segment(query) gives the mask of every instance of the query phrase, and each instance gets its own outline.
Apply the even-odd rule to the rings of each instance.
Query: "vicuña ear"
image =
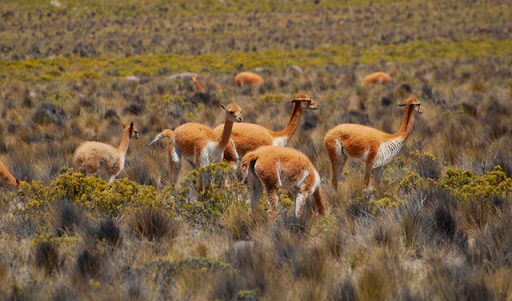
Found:
[[[405,106],[407,104],[404,103],[402,103],[397,106]]]
[[[227,107],[221,103],[218,104],[225,110],[227,110]]]

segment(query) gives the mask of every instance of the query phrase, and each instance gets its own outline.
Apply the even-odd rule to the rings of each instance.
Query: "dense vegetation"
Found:
[[[15,176],[27,182],[20,193],[0,183],[0,295],[2,299],[47,299],[308,300],[460,300],[509,300],[512,295],[512,214],[510,203],[512,188],[512,4],[507,1],[334,1],[238,0],[136,1],[49,1],[7,0],[0,9],[0,159]],[[267,221],[264,199],[256,216],[247,215],[247,188],[235,171],[220,163],[195,172],[185,163],[177,185],[168,183],[167,140],[146,146],[159,131],[192,121],[213,127],[224,121],[218,103],[235,102],[243,108],[244,121],[261,124],[276,131],[285,127],[292,112],[287,100],[299,93],[306,93],[318,102],[321,109],[306,113],[289,145],[307,154],[320,172],[329,212],[327,218],[314,217],[314,202],[308,202],[303,218],[294,218],[289,193],[281,191],[277,222]],[[363,191],[363,169],[357,164],[346,164],[338,193],[330,187],[330,163],[322,141],[327,130],[344,121],[363,124],[396,133],[402,121],[403,109],[396,105],[413,95],[421,101],[424,114],[416,118],[412,134],[397,158],[383,171],[382,184],[371,191]],[[119,145],[124,123],[134,121],[142,138],[131,142],[124,170],[111,186],[101,177],[87,178],[73,170],[72,154],[82,141],[93,140]],[[236,72],[256,69],[267,81],[260,88],[240,90],[233,83]],[[394,81],[387,85],[362,85],[361,78],[374,71],[387,71]],[[214,183],[212,191],[197,192],[196,180],[199,173],[207,173]],[[182,72],[196,72],[208,94],[197,93],[189,77],[172,76]],[[138,76],[137,82],[125,79],[131,75]]]

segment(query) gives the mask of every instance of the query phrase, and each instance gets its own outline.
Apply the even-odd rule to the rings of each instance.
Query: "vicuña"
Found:
[[[236,168],[238,161],[247,153],[255,150],[263,146],[286,146],[294,134],[299,124],[303,110],[314,110],[318,109],[318,104],[308,96],[304,94],[300,94],[290,101],[293,105],[293,109],[289,123],[283,131],[279,132],[272,131],[260,125],[248,123],[234,124],[232,132],[232,137],[234,144],[229,144],[224,153],[224,160],[232,167]],[[223,130],[223,125],[220,125],[213,130],[218,136]]]
[[[413,127],[414,113],[421,114],[420,102],[415,98],[411,97],[405,102],[398,106],[405,106],[405,114],[401,128],[396,134],[389,134],[371,127],[355,124],[341,124],[330,130],[325,134],[324,143],[330,158],[332,166],[332,186],[337,189],[340,174],[348,158],[356,162],[365,162],[364,185],[365,189],[370,187],[370,178],[373,169],[375,183],[379,184],[383,166],[388,165],[399,152],[410,133]]]
[[[163,131],[154,138],[149,144],[150,145],[164,137],[169,137],[168,151],[170,166],[170,176],[171,183],[176,183],[181,167],[181,156],[183,155],[188,162],[196,169],[214,163],[218,163],[222,161],[226,147],[231,140],[231,135],[234,122],[242,122],[241,108],[237,105],[233,103],[226,106],[220,104],[222,108],[226,111],[226,116],[223,131],[219,134],[214,133],[212,129],[202,124],[196,123],[187,123],[179,126],[173,131],[168,129]],[[199,180],[199,189],[203,190],[203,179]]]
[[[99,171],[103,171],[108,177],[109,184],[113,183],[116,177],[120,174],[124,167],[126,155],[131,138],[139,139],[138,131],[132,122],[128,125],[124,126],[124,133],[120,145],[116,148],[108,144],[94,141],[87,141],[80,145],[76,150],[74,160],[76,169],[80,172],[89,176],[95,176]]]
[[[270,219],[274,220],[278,198],[278,189],[282,187],[292,192],[295,203],[295,214],[297,217],[302,214],[303,206],[308,196],[313,195],[316,205],[317,214],[325,215],[325,204],[322,193],[320,189],[320,177],[312,163],[306,155],[301,152],[291,148],[275,146],[265,146],[246,154],[242,160],[242,172],[247,179],[251,186],[251,192],[249,202],[251,206],[250,211],[254,212],[258,204],[264,187],[269,207],[267,213]]]
[[[263,78],[259,75],[255,73],[247,71],[246,71],[238,73],[235,77],[235,81],[237,85],[240,89],[243,89],[247,87],[253,87],[258,86],[264,83],[265,82]]]
[[[21,181],[14,177],[6,168],[3,164],[4,163],[0,162],[0,178],[7,183],[10,187],[15,188],[16,188],[20,185]]]

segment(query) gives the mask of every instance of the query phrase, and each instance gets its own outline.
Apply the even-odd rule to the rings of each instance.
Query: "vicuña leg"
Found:
[[[296,217],[300,217],[302,214],[303,209],[307,196],[304,192],[298,192],[295,198],[295,203],[296,207],[295,212]]]
[[[333,187],[337,190],[338,188],[338,182],[339,182],[342,171],[346,163],[348,157],[344,153],[340,156],[334,155],[331,159],[332,167],[332,171],[333,175],[332,182]]]
[[[316,205],[316,207],[318,214],[324,216],[326,213],[326,209],[324,199],[319,186],[314,192],[313,195]]]
[[[168,149],[170,168],[170,181],[171,183],[175,183],[177,182],[179,173],[181,169],[181,152],[177,146],[175,145],[174,141],[170,143],[169,144]]]
[[[380,183],[381,177],[381,173],[383,168],[382,166],[374,169],[373,168],[374,181],[376,184],[377,185],[381,184]]]
[[[87,171],[87,176],[94,176],[98,173],[100,164],[99,160],[100,159],[95,156],[92,156],[85,159],[83,165],[84,163],[85,168]]]
[[[249,212],[249,214],[253,214],[256,213],[257,207],[261,198],[263,189],[263,186],[260,180],[253,172],[249,172],[250,181],[251,185],[251,193],[250,197],[248,201],[250,205]]]
[[[368,162],[367,162],[365,167],[364,180],[364,189],[371,189],[370,180],[372,172],[372,165]]]
[[[271,186],[267,186],[266,184],[265,188],[269,207],[267,212],[268,218],[272,219],[270,220],[275,220],[275,216],[277,208],[278,198],[278,196],[277,187]]]

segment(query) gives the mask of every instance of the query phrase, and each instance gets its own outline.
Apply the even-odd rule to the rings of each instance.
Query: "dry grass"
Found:
[[[259,0],[244,4],[238,1],[95,1],[7,1],[0,16],[0,159],[16,178],[32,182],[30,194],[19,194],[0,183],[0,299],[47,299],[316,300],[509,300],[512,295],[512,226],[511,195],[512,87],[511,6],[507,1],[408,1],[280,1]],[[235,181],[229,194],[221,188],[200,201],[190,181],[170,185],[166,141],[146,146],[157,132],[188,122],[200,122],[212,127],[224,122],[216,104],[235,102],[243,108],[244,122],[258,123],[276,131],[285,128],[292,110],[285,100],[304,92],[320,104],[319,110],[305,113],[289,145],[307,154],[319,171],[329,214],[323,218],[314,217],[313,201],[309,199],[302,218],[294,218],[288,193],[281,192],[276,223],[266,220],[265,202],[253,217],[247,213],[245,184]],[[56,195],[35,205],[34,188],[45,190],[65,168],[73,168],[73,152],[84,141],[90,140],[119,145],[125,123],[134,122],[142,138],[131,142],[124,171],[117,178],[155,187],[158,200],[151,205],[112,211],[127,213],[109,216],[88,205],[88,199],[74,202]],[[383,170],[381,185],[370,191],[363,191],[363,167],[353,163],[346,164],[338,192],[330,186],[331,166],[322,142],[325,132],[339,123],[354,122],[396,133],[402,122],[403,110],[396,105],[411,95],[419,98],[425,113],[416,118],[412,134],[397,158]],[[257,89],[238,90],[234,82],[235,73],[257,67],[267,83]],[[394,80],[387,85],[361,85],[361,78],[374,71],[386,71]],[[190,78],[168,79],[171,74],[196,71],[208,94],[197,94]],[[112,196],[111,204],[127,206],[115,199],[119,185],[97,193]],[[193,179],[190,166],[184,162],[180,179]],[[136,75],[140,81],[126,81],[126,75]],[[505,177],[494,170],[500,164]]]

